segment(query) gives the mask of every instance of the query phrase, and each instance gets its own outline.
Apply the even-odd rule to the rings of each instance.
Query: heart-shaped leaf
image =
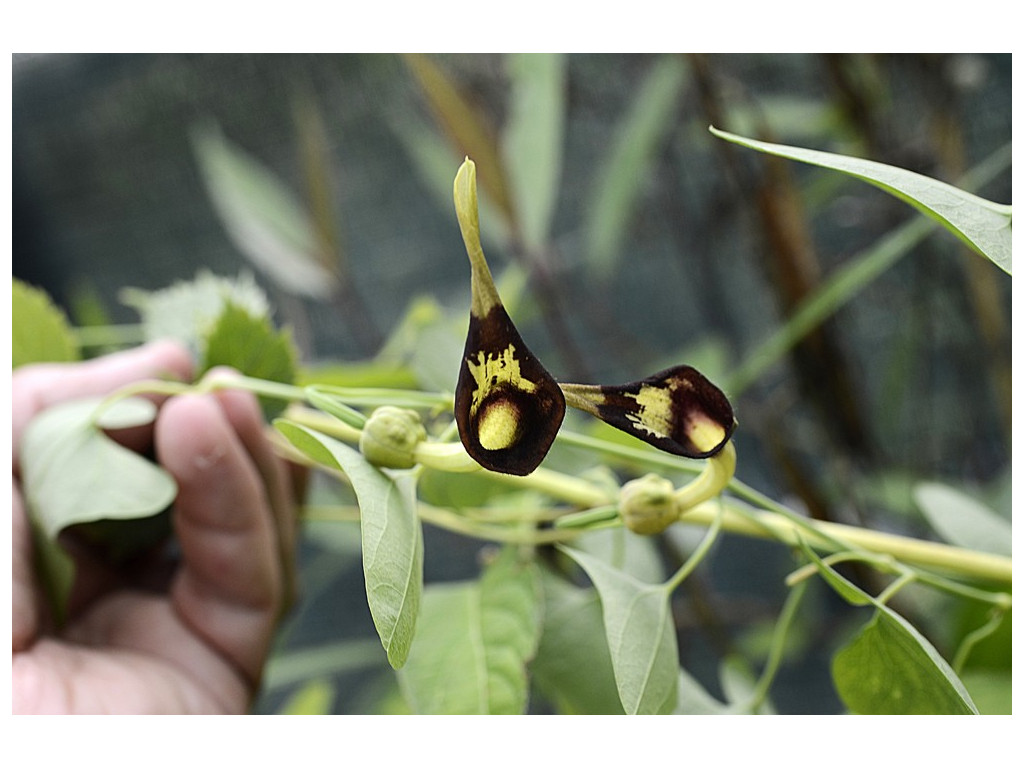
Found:
[[[95,422],[100,398],[64,402],[41,412],[27,425],[20,447],[21,482],[37,545],[42,575],[58,622],[62,617],[74,579],[73,563],[57,542],[58,535],[70,526],[86,527],[94,543],[108,546],[114,556],[125,555],[152,544],[166,533],[166,526],[146,523],[170,506],[178,490],[175,481],[165,470],[109,438]],[[119,427],[148,423],[155,411],[149,403],[123,401],[103,411],[104,423]],[[112,525],[109,521],[121,521],[121,526]]]
[[[601,597],[604,624],[621,703],[627,714],[655,714],[671,712],[676,705],[679,667],[676,635],[670,607],[671,592],[663,584],[653,585],[645,584],[611,567],[599,559],[570,548],[559,546],[560,550],[572,557],[587,573]]]
[[[836,592],[851,604],[874,606],[873,616],[850,643],[835,654],[832,666],[833,681],[840,696],[853,713],[868,714],[977,714],[977,709],[963,684],[949,665],[927,639],[899,614],[840,575],[801,541],[802,548]]]
[[[423,581],[423,551],[422,530],[416,511],[415,476],[408,473],[386,472],[369,463],[358,451],[331,437],[290,421],[279,419],[273,424],[295,447],[321,464],[342,470],[353,484],[360,510],[363,567],[368,603],[374,623],[391,666],[397,669],[406,663],[415,633]]]
[[[535,566],[518,562],[515,550],[508,547],[483,573],[480,581],[428,586],[424,593],[421,621],[414,648],[400,676],[402,687],[414,711],[426,714],[522,714],[526,710],[528,691],[526,665],[535,652],[540,628],[540,594]]]

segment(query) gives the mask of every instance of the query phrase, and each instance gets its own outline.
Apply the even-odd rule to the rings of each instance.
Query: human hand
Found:
[[[288,472],[263,435],[263,422],[255,397],[240,391],[182,395],[163,401],[154,424],[117,433],[117,440],[138,452],[154,451],[157,460],[175,479],[179,488],[172,515],[181,558],[171,563],[165,555],[117,569],[77,542],[71,553],[76,563],[76,578],[64,627],[54,630],[33,568],[32,541],[19,484],[18,447],[25,427],[35,413],[64,400],[105,394],[137,380],[166,376],[189,380],[193,368],[186,352],[175,343],[157,342],[137,349],[78,364],[24,366],[12,376],[13,501],[12,680],[14,713],[245,713],[255,695],[278,621],[292,598],[295,509]]]

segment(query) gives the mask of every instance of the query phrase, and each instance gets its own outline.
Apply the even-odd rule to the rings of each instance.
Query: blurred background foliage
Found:
[[[48,290],[79,325],[137,322],[135,312],[119,300],[122,288],[158,289],[207,269],[225,276],[252,269],[299,340],[307,366],[345,363],[329,371],[347,382],[453,388],[468,305],[469,270],[451,203],[451,180],[466,153],[480,168],[484,246],[520,332],[556,378],[606,383],[630,381],[679,362],[696,366],[731,394],[738,416],[739,478],[818,518],[931,537],[913,497],[915,482],[941,480],[1010,517],[1010,278],[936,229],[876,249],[921,217],[904,203],[844,175],[755,153],[712,137],[708,125],[760,139],[870,158],[958,184],[998,203],[1010,203],[1011,55],[741,55],[15,55],[13,70],[13,274]],[[261,710],[402,711],[365,608],[355,528],[311,523],[305,570],[306,595],[286,641],[292,652],[272,666]],[[789,559],[773,544],[727,539],[677,597],[682,664],[717,691],[717,659],[761,654],[784,594]],[[851,628],[850,611],[823,590],[772,693],[781,712],[839,711],[827,659]],[[829,295],[823,322],[782,348],[765,342],[844,268],[880,263],[878,277]],[[979,621],[967,609],[924,598],[905,609],[944,654]],[[434,532],[427,539],[427,578],[441,581],[474,572],[480,543]],[[979,691],[1009,664],[1007,627],[972,656]],[[665,557],[686,544],[673,534],[662,541]],[[473,490],[438,487],[433,498]]]

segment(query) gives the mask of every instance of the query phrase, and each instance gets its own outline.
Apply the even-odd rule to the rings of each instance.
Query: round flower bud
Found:
[[[414,453],[418,444],[426,438],[426,431],[416,411],[390,406],[383,406],[376,409],[369,418],[363,428],[359,443],[360,451],[374,465],[397,469],[408,469],[416,464]]]
[[[678,508],[674,499],[674,487],[671,481],[653,474],[649,474],[638,479],[627,482],[620,491],[619,504],[619,511],[627,528],[637,534],[652,535],[663,531],[678,519]]]

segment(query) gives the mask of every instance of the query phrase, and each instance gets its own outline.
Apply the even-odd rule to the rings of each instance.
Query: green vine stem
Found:
[[[801,530],[814,548],[829,553],[857,550],[888,556],[902,563],[934,569],[947,574],[1009,586],[1012,582],[1012,560],[1007,557],[847,525],[809,520],[733,478],[727,490],[762,509],[751,508],[736,498],[726,497],[720,523],[723,531],[746,536],[771,539],[797,547]],[[487,472],[470,459],[460,443],[423,441],[416,449],[415,456],[422,465],[449,472],[486,472],[493,478],[513,486],[535,490],[593,513],[592,525],[551,534],[555,538],[622,522],[610,518],[617,499],[612,491],[581,478],[542,467],[527,476],[516,476]],[[233,387],[292,402],[286,414],[289,419],[352,444],[358,444],[362,430],[322,412],[299,404],[306,400],[305,388],[250,378],[214,376],[192,385],[163,381],[140,382],[124,388],[109,397],[105,404],[133,395],[149,393],[172,395],[187,391],[210,391],[220,388]],[[631,461],[640,461],[666,468],[694,472],[702,465],[565,431],[559,438],[573,445]],[[365,389],[334,392],[339,398],[347,394],[361,404],[387,403],[416,407],[437,407],[447,402],[446,396],[429,393]],[[713,500],[697,503],[682,515],[679,522],[711,527],[719,514],[719,504]],[[919,580],[947,590],[952,586],[939,576],[922,572],[914,575]],[[450,516],[428,512],[440,525],[462,525],[457,514]],[[485,531],[488,536],[505,537],[507,528],[495,524]],[[971,588],[961,585],[960,593]]]
[[[840,524],[808,520],[805,525],[799,526],[787,517],[775,512],[752,510],[731,499],[727,499],[723,527],[726,532],[759,538],[770,538],[792,546],[799,546],[799,534],[802,529],[814,532],[816,536],[807,540],[816,550],[837,551],[837,540],[870,552],[890,556],[904,563],[931,568],[969,578],[995,582],[1008,587],[1012,582],[1012,560],[1006,557],[903,536]],[[708,526],[717,513],[717,504],[706,502],[693,508],[680,519],[682,523]]]

